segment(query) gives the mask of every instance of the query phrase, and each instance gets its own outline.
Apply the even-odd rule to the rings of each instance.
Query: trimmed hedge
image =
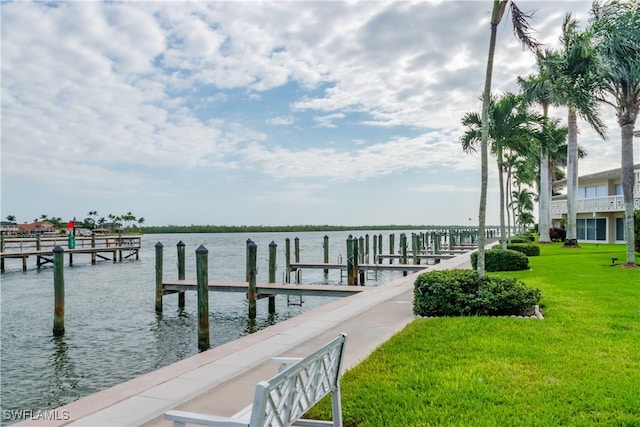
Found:
[[[514,250],[522,253],[528,256],[540,256],[540,248],[538,245],[527,243],[513,243],[508,245],[507,244],[507,249]]]
[[[529,288],[522,282],[514,278],[498,277],[489,277],[479,278],[477,272],[472,270],[443,270],[423,273],[416,280],[414,284],[414,293],[413,310],[414,314],[422,316],[456,316],[479,315],[523,315],[528,313],[534,305],[538,304],[542,296],[540,290]]]
[[[532,241],[531,239],[526,236],[521,235],[519,236],[514,236],[510,238],[510,242],[513,243],[531,243]]]
[[[498,271],[512,271],[525,270],[529,269],[528,258],[526,255],[521,252],[515,250],[507,249],[505,250],[497,247],[486,251],[485,252],[485,271],[489,272]],[[477,270],[477,260],[478,254],[477,251],[471,254],[471,261],[473,270]]]

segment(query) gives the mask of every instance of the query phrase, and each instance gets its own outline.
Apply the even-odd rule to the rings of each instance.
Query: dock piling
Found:
[[[355,258],[354,249],[354,240],[352,236],[353,235],[349,235],[346,242],[347,248],[346,247],[347,261],[347,285],[355,285],[355,281],[354,268],[355,270],[354,262]]]
[[[252,241],[251,239],[247,239],[246,244],[246,268],[245,281],[248,282],[249,280],[249,271],[250,267],[249,254],[249,246]]]
[[[395,240],[395,234],[391,233],[389,236],[389,254],[392,255],[394,254]],[[393,263],[393,259],[391,256],[389,259],[389,264],[391,264]]]
[[[61,246],[57,246],[53,249],[54,261],[54,310],[53,333],[54,336],[63,336],[65,331],[64,322],[65,303],[64,296],[64,251]]]
[[[300,263],[300,251],[299,238],[295,236],[294,241],[294,258],[296,263]],[[301,270],[297,268],[296,273],[296,283],[300,283],[301,281]]]
[[[186,276],[185,275],[185,243],[180,240],[177,244],[178,273],[178,280],[184,280]],[[185,308],[185,293],[186,292],[182,291],[178,293],[178,308]]]
[[[285,281],[286,283],[290,283],[291,268],[290,245],[290,238],[287,237],[285,240],[285,260],[286,264]]]
[[[323,242],[324,256],[324,263],[327,264],[329,263],[329,239],[328,235],[325,235],[324,238]],[[328,269],[324,269],[324,274],[327,275],[329,271]]]
[[[357,262],[356,275],[359,276],[359,281],[360,285],[365,285],[365,274],[364,270],[360,271],[359,265],[365,265],[365,240],[361,235],[357,242],[356,246],[356,250],[358,255],[356,258]]]
[[[156,281],[155,304],[155,309],[156,313],[162,313],[163,307],[163,286],[162,288],[163,280],[163,246],[161,242],[157,242],[155,246],[155,275]]]
[[[96,254],[97,253],[93,252],[91,254],[91,264],[96,264],[97,260]],[[91,238],[91,247],[94,248],[96,247],[95,234],[92,233]]]
[[[378,238],[378,237],[375,233],[373,236],[373,262],[374,264],[378,262],[377,257]]]
[[[257,285],[256,280],[256,269],[257,249],[257,245],[253,242],[251,242],[248,247],[249,251],[249,288],[247,297],[248,299],[248,315],[250,319],[256,319],[256,295],[257,291],[256,289]]]
[[[208,249],[202,245],[196,250],[196,264],[197,286],[198,324],[198,348],[202,351],[206,350],[210,347],[209,332],[209,315],[208,292]]]
[[[273,240],[269,245],[269,283],[276,283],[276,263],[277,249],[277,245]],[[268,296],[268,309],[270,314],[274,314],[276,311],[276,303],[275,296]]]
[[[401,233],[400,238],[400,246],[401,260],[401,264],[407,264],[407,238],[405,233]],[[403,276],[407,276],[407,271],[403,271]]]
[[[364,235],[365,236],[364,257],[363,263],[369,264],[370,258],[369,260],[370,250],[370,237],[368,233]]]

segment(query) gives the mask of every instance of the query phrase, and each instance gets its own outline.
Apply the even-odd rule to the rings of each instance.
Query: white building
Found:
[[[578,191],[576,208],[577,230],[577,240],[584,242],[625,243],[624,231],[624,202],[621,181],[621,169],[620,168],[578,177]],[[552,223],[557,227],[567,219],[567,198],[566,193],[552,198],[550,207]],[[635,175],[634,192],[634,210],[640,210],[640,164],[634,164]],[[554,189],[558,186],[566,186],[566,180],[554,182]]]

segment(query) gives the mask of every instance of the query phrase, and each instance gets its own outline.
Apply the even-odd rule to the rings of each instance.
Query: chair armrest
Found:
[[[169,420],[174,422],[174,426],[179,426],[187,424],[194,424],[207,426],[224,427],[238,427],[243,426],[245,427],[249,424],[247,420],[216,416],[198,413],[183,411],[173,410],[165,413],[165,419]]]
[[[271,357],[271,362],[279,364],[278,372],[282,372],[287,366],[288,365],[296,363],[304,359],[300,357],[273,357],[272,359]]]

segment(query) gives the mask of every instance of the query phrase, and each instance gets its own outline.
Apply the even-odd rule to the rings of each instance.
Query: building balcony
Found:
[[[619,212],[624,212],[624,199],[622,195],[615,195],[617,196],[600,197],[596,198],[578,199],[576,205],[576,213]],[[550,210],[552,218],[558,218],[567,213],[567,200],[558,200],[550,202]],[[634,201],[634,210],[640,210],[640,195],[635,194]]]

